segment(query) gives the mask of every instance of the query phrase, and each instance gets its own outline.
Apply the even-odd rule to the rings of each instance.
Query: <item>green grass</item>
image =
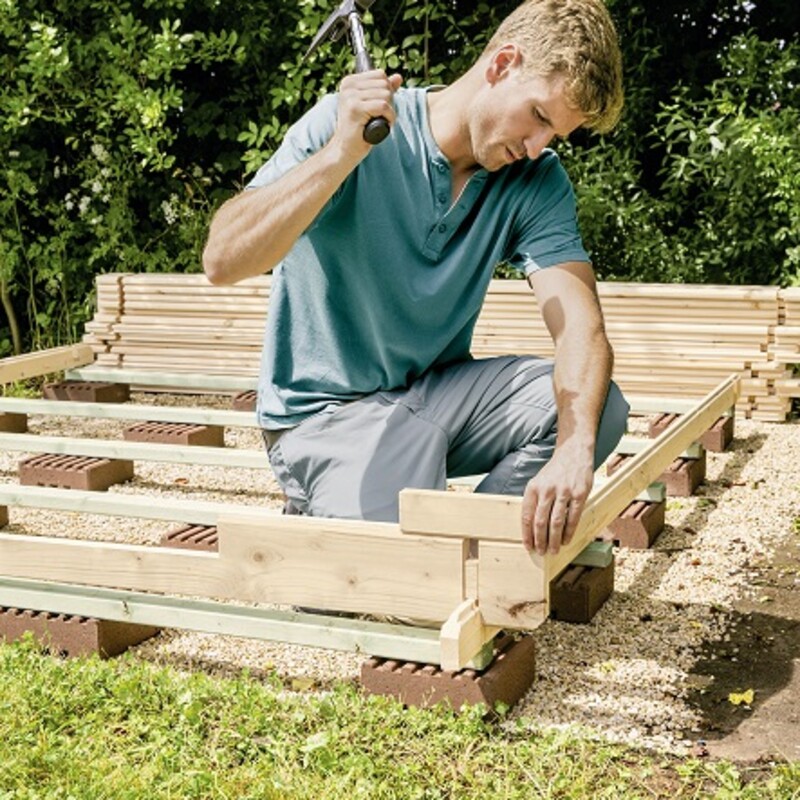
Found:
[[[729,764],[663,758],[608,744],[577,732],[550,732],[533,735],[526,730],[484,721],[478,709],[456,716],[444,710],[407,710],[384,698],[363,698],[354,687],[341,686],[324,696],[287,693],[280,682],[257,681],[245,674],[233,680],[179,672],[126,657],[106,662],[96,659],[62,660],[40,654],[32,644],[0,645],[0,800],[36,798],[114,799],[209,798],[314,800],[404,798],[433,799],[558,798],[800,798],[800,764],[757,768],[749,772]]]

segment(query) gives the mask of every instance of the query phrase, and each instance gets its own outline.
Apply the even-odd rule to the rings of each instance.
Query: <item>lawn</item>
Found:
[[[60,798],[124,800],[128,798],[334,799],[339,798],[525,798],[800,798],[800,764],[768,764],[745,768],[722,762],[675,759],[611,744],[582,731],[548,731],[534,736],[514,724],[484,719],[479,708],[455,715],[444,709],[420,711],[383,698],[364,698],[354,686],[342,685],[324,694],[288,692],[279,680],[256,680],[245,672],[235,679],[222,679],[142,662],[130,654],[108,662],[96,658],[64,660],[41,654],[31,642],[0,647],[0,799]]]

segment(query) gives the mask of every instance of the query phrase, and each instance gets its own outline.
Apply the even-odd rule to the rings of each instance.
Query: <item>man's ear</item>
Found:
[[[515,67],[519,66],[522,57],[520,49],[516,44],[508,43],[495,50],[491,57],[486,69],[485,76],[489,83],[493,84],[507,76]]]

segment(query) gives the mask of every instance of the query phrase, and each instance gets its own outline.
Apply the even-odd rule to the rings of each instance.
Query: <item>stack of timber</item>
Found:
[[[627,395],[699,398],[733,372],[742,377],[742,393],[736,410],[745,417],[770,421],[785,421],[793,399],[800,397],[800,381],[793,375],[793,365],[800,362],[800,289],[781,289],[777,287],[617,283],[598,284],[608,334],[615,351],[615,378]],[[131,370],[256,378],[270,289],[270,276],[252,278],[230,287],[214,287],[201,275],[143,274],[110,274],[97,277],[97,314],[87,326],[84,340],[94,348],[96,366]],[[553,354],[553,344],[526,281],[493,281],[473,335],[472,352],[478,358],[512,353]]]
[[[214,375],[257,376],[269,295],[270,279],[266,276],[243,281],[232,287],[214,287],[201,275],[155,274],[110,274],[97,277],[97,314],[87,326],[84,340],[93,347],[97,366],[157,372],[184,372]]]
[[[783,421],[790,410],[792,397],[800,397],[800,381],[793,378],[792,364],[800,362],[800,326],[800,295],[799,290],[772,287],[665,284],[599,283],[598,288],[608,335],[615,351],[614,377],[625,393],[633,396],[700,397],[733,371],[742,377],[742,394],[736,409],[746,417],[771,421]],[[472,352],[477,358],[512,353],[533,353],[552,357],[553,345],[532,293],[523,281],[497,281],[492,284],[474,333]]]

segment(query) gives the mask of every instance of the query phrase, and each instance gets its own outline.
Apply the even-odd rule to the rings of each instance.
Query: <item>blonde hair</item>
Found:
[[[623,103],[621,56],[615,27],[603,0],[527,0],[501,22],[484,51],[484,56],[506,43],[514,43],[519,47],[522,57],[521,67],[523,74],[549,76],[556,74],[565,76],[566,101],[588,118],[583,126],[601,133],[609,132],[619,119]]]

